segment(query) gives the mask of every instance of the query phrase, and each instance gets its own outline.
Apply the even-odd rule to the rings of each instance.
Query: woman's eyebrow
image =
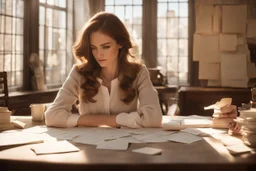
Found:
[[[107,42],[102,44],[99,46],[104,46],[110,44],[111,44],[111,42]]]

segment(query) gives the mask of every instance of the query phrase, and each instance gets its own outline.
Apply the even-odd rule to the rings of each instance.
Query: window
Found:
[[[137,44],[139,48],[140,55],[143,54],[142,46],[147,48],[143,49],[146,56],[144,60],[151,60],[152,65],[154,65],[160,68],[166,77],[168,84],[179,85],[188,84],[188,18],[188,0],[157,0],[153,1],[141,0],[105,0],[105,11],[112,12],[116,14],[124,23],[128,29],[130,34]],[[145,51],[152,50],[152,46],[155,46],[155,51],[157,55],[156,63],[151,59],[156,57]],[[145,23],[152,26],[152,20],[157,20],[155,25],[153,24],[154,29],[147,29]],[[152,30],[156,30],[157,38],[147,38],[152,36]],[[151,16],[155,16],[155,18],[142,16],[144,10]],[[144,34],[144,39],[142,36],[142,30],[149,33]],[[142,45],[143,39],[148,40],[143,42],[149,45]],[[142,19],[148,20],[150,21],[142,21]]]
[[[131,37],[133,44],[134,42],[135,48],[132,50],[136,50],[132,53],[139,53],[137,54],[140,58],[141,57],[142,49],[142,0],[105,0],[105,11],[109,12],[114,13],[120,18],[125,25]]]
[[[0,0],[0,71],[7,71],[8,75],[8,86],[15,88],[21,88],[23,81],[22,77],[23,75],[23,57],[24,53],[23,46],[24,35],[23,31],[24,11],[23,13],[24,5],[24,0],[18,0],[15,1],[11,0]]]
[[[32,90],[32,72],[29,65],[29,59],[31,55],[35,53],[39,55],[39,57],[43,64],[44,68],[45,81],[48,88],[60,87],[66,78],[67,75],[71,68],[73,60],[72,55],[73,31],[73,0],[34,0],[30,1],[18,0],[0,0],[0,71],[7,71],[8,77],[8,82],[9,90]]]
[[[166,71],[166,73],[168,84],[174,84],[179,85],[188,83],[188,4],[187,0],[158,0],[157,25],[158,25],[157,30],[157,43],[158,65]]]
[[[59,0],[40,0],[39,19],[39,58],[44,62],[45,70],[45,78],[47,87],[58,86],[63,83],[66,78],[69,67],[72,61],[71,53],[72,35],[72,27],[68,26],[67,21],[72,22],[72,10],[68,9],[72,9],[73,3],[69,3],[73,1]]]

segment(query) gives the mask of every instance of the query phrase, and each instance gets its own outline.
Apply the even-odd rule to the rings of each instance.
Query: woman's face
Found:
[[[93,56],[101,67],[114,67],[117,65],[119,49],[121,46],[113,39],[107,35],[99,31],[95,31],[97,32],[93,32],[90,36],[90,44],[92,51]]]

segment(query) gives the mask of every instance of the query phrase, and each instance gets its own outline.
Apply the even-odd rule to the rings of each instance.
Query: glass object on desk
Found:
[[[174,97],[169,99],[172,101],[172,102],[170,107],[168,108],[167,115],[174,116],[176,116],[180,114],[180,109],[178,105],[178,98]]]

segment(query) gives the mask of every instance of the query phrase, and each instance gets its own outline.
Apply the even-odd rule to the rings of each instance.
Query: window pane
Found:
[[[53,10],[48,8],[47,7],[46,14],[46,25],[48,26],[52,26],[53,24],[52,25],[53,19]],[[39,14],[42,15],[44,14]]]
[[[179,30],[179,37],[186,38],[188,38],[188,18],[180,18],[179,23],[179,27],[178,32]]]
[[[44,26],[39,26],[39,35],[42,35],[40,36],[39,37],[39,49],[45,49],[44,45],[45,37],[44,32],[45,34],[45,30]]]
[[[136,50],[134,51],[139,51],[139,56],[141,56],[142,50],[141,52],[142,46],[142,1],[136,0],[114,0],[116,1],[110,0],[105,0],[105,11],[113,13],[117,15],[124,24],[126,27],[128,31],[131,36],[131,38],[138,46]]]
[[[18,88],[22,86],[22,82],[23,78],[22,75],[18,74],[17,71],[21,73],[23,72],[23,45],[24,35],[23,37],[24,29],[23,25],[24,19],[23,20],[24,12],[24,0],[6,0],[4,1],[0,1],[1,6],[0,21],[0,61],[1,65],[0,66],[0,70],[3,71],[4,70],[8,72],[8,85],[11,89],[12,87]]]
[[[40,12],[39,19],[39,23],[40,25],[44,25],[45,23],[45,8],[40,6]]]
[[[168,6],[168,17],[173,17],[178,16],[179,12],[178,14],[178,3],[169,3]]]
[[[186,39],[180,39],[179,42],[179,53],[178,51],[179,55],[180,56],[188,56],[188,40]]]
[[[188,3],[180,3],[179,6],[179,16],[184,17],[188,17]]]
[[[184,61],[188,59],[188,3],[186,0],[180,1],[182,0],[158,0],[158,25],[157,29],[158,49],[158,65],[164,68],[167,72],[167,79],[169,84],[183,84],[188,82],[187,78],[187,74],[188,66]],[[182,63],[180,58],[182,57]]]
[[[12,36],[10,35],[5,35],[4,38],[4,50],[7,52],[11,52],[12,48]]]
[[[23,36],[15,36],[16,38],[16,51],[20,51],[19,52],[23,51]]]
[[[167,33],[166,29],[167,29],[166,23],[166,19],[164,18],[158,18],[158,24],[157,22],[158,25],[157,30],[157,34],[158,38],[166,38],[167,36],[166,31]]]
[[[13,6],[12,2],[14,1],[10,0],[7,0],[5,1],[6,5],[6,12],[5,10],[7,16],[8,15],[13,15],[13,8],[12,4]]]
[[[167,35],[168,38],[178,38],[179,34],[178,36],[178,30],[179,32],[178,27],[179,27],[178,18],[169,18],[171,19],[167,19],[168,24],[167,27],[168,32]]]
[[[23,25],[23,20],[21,19],[16,18],[16,22],[15,23],[16,27],[16,31],[15,29],[16,34],[23,34],[24,30]]]
[[[6,20],[5,25],[6,23],[5,27],[6,25],[5,29],[5,33],[7,33],[11,34],[12,32],[12,18],[10,17],[5,17]]]
[[[105,5],[113,5],[114,4],[114,0],[105,0]]]
[[[52,28],[47,28],[46,31],[46,44],[47,42],[46,46],[48,50],[52,50],[53,48],[53,43],[52,45],[53,38],[52,31],[53,33]]]
[[[138,5],[142,5],[142,0],[133,0],[133,4]]]
[[[166,48],[166,39],[158,39],[157,43],[158,47],[158,56],[166,56],[167,55]]]
[[[41,11],[40,16],[41,18],[46,17],[46,25],[42,22],[40,26],[40,32],[45,32],[45,36],[40,39],[40,44],[39,55],[40,59],[45,60],[45,70],[46,84],[49,88],[49,86],[61,86],[67,75],[67,70],[71,69],[67,64],[71,66],[72,60],[70,53],[72,54],[72,51],[71,51],[73,39],[72,35],[73,21],[72,22],[73,14],[73,3],[71,3],[72,0],[68,0],[69,4],[66,0],[53,0],[51,1],[47,0],[48,5],[44,4],[40,4],[40,6],[46,8],[45,13]],[[69,42],[69,46],[67,49],[67,40]],[[67,24],[66,20],[68,22],[68,26]]]

